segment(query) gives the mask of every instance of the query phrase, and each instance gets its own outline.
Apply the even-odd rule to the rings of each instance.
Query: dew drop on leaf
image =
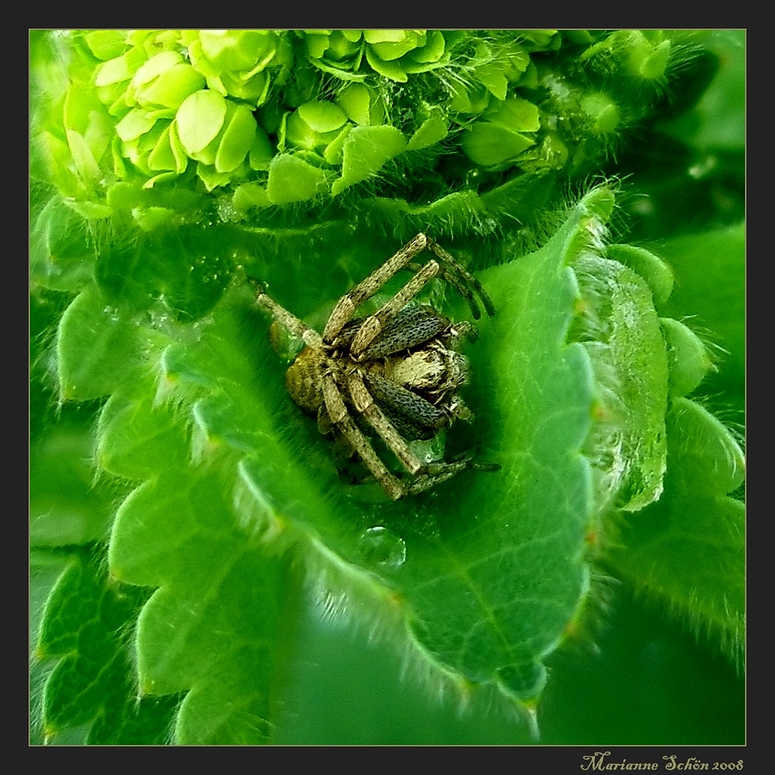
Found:
[[[371,564],[384,568],[395,569],[404,564],[406,557],[406,546],[404,540],[382,526],[374,526],[365,530],[359,538],[358,547],[365,560]]]

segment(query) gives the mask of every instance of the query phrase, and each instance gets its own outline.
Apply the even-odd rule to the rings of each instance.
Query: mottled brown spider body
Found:
[[[440,276],[460,291],[468,300],[475,318],[480,316],[477,295],[490,315],[494,313],[492,303],[478,281],[448,253],[421,233],[337,302],[321,336],[261,291],[256,301],[271,312],[277,321],[306,344],[286,373],[286,386],[291,397],[300,408],[316,417],[321,431],[339,433],[393,499],[425,490],[472,466],[493,470],[496,466],[472,463],[469,458],[451,461],[422,462],[409,443],[433,438],[456,419],[470,420],[472,415],[457,392],[468,381],[469,362],[459,349],[462,341],[476,337],[473,325],[467,322],[454,323],[429,305],[414,303],[416,295],[433,277]],[[400,290],[372,315],[352,318],[362,303],[376,293],[394,274],[405,268],[416,272]],[[373,447],[369,436],[379,435],[413,479],[400,479],[390,472]],[[428,247],[436,257],[421,267],[410,266],[410,261]]]

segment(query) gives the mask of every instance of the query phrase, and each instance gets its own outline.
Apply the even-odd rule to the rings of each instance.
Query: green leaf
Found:
[[[596,488],[598,498],[615,497],[619,507],[626,510],[637,510],[657,499],[661,493],[667,463],[664,421],[668,394],[668,364],[662,330],[647,283],[628,267],[593,253],[584,253],[574,265],[581,290],[581,314],[579,322],[595,372],[597,388],[595,413],[599,419],[590,445],[590,453],[602,477]]]
[[[697,388],[713,365],[707,349],[699,337],[689,328],[684,324],[670,318],[663,318],[661,322],[668,352],[670,376],[670,394],[672,398],[686,396]]]
[[[371,119],[373,97],[371,91],[365,84],[359,83],[351,83],[337,95],[337,104],[342,108],[349,119],[359,125],[366,125],[373,123]]]
[[[540,128],[540,111],[536,105],[526,99],[510,97],[498,102],[494,109],[490,110],[485,114],[488,121],[518,132],[537,132]]]
[[[257,63],[264,64],[268,63],[274,57],[276,46],[276,32],[269,30],[199,30],[198,35],[204,53],[217,70],[249,70],[256,67]]]
[[[35,444],[30,453],[30,545],[36,547],[52,547],[81,544],[106,538],[113,498],[111,488],[103,481],[95,483],[92,461],[93,433],[70,422],[49,428],[45,436]]]
[[[654,299],[655,306],[660,309],[665,305],[673,290],[674,282],[673,273],[669,265],[655,254],[644,248],[631,245],[619,245],[609,245],[607,252],[608,257],[627,265],[641,276],[648,284]]]
[[[275,154],[275,150],[267,134],[261,127],[257,127],[255,136],[249,152],[249,161],[251,169],[267,170],[271,161]]]
[[[150,170],[168,170],[180,173],[184,171],[187,165],[188,161],[187,157],[183,154],[176,154],[176,145],[170,136],[172,128],[175,124],[171,124],[165,127],[156,144],[148,157],[148,165]]]
[[[496,167],[513,160],[521,153],[535,143],[534,139],[499,124],[483,121],[479,121],[466,131],[461,142],[462,149],[472,161],[484,167]]]
[[[116,126],[115,130],[117,134],[125,143],[136,139],[151,130],[156,122],[156,117],[151,114],[147,109],[137,107],[126,114]]]
[[[165,68],[154,78],[152,82],[144,85],[142,89],[137,89],[137,98],[147,104],[159,105],[176,109],[190,95],[202,89],[205,85],[205,78],[189,64],[181,61]]]
[[[103,245],[96,266],[95,276],[100,289],[111,307],[135,312],[152,310],[161,328],[168,313],[186,321],[201,317],[216,303],[231,278],[232,268],[230,249],[232,236],[229,228],[221,225],[198,226],[186,225],[176,228],[159,228],[148,234],[125,234],[124,239]],[[154,210],[149,208],[148,215],[153,215]],[[164,304],[159,304],[160,296]]]
[[[283,642],[279,628],[283,578],[276,563],[236,523],[227,490],[217,478],[192,468],[165,467],[158,479],[146,483],[124,502],[117,516],[110,551],[110,570],[117,578],[143,585],[159,587],[143,609],[138,624],[136,643],[140,687],[143,694],[163,695],[187,692],[176,719],[175,741],[182,744],[253,744],[266,742],[270,733],[270,701]]]
[[[58,660],[45,682],[42,700],[42,723],[44,736],[54,743],[66,728],[87,726],[86,742],[93,744],[159,744],[166,741],[166,731],[178,700],[174,696],[162,702],[137,697],[132,672],[132,661],[123,633],[133,620],[147,595],[146,591],[121,585],[108,578],[104,565],[104,554],[98,550],[84,550],[73,555],[46,601],[35,658],[43,661]]]
[[[299,106],[298,111],[299,115],[311,130],[318,133],[327,133],[341,128],[347,120],[345,113],[339,106],[333,103],[324,101],[309,101]]]
[[[105,61],[96,67],[95,71],[95,85],[98,87],[105,87],[129,81],[138,68],[138,52],[133,50]]]
[[[178,109],[176,117],[179,138],[184,148],[189,155],[193,156],[202,152],[217,136],[223,126],[227,111],[226,99],[217,92],[203,88],[186,97]]]
[[[449,489],[449,499],[440,496],[442,504],[424,506],[439,516],[439,536],[431,540],[407,539],[407,562],[400,576],[403,592],[414,611],[413,630],[428,652],[473,682],[496,683],[503,692],[522,701],[536,701],[546,681],[541,659],[558,644],[588,592],[588,569],[583,560],[583,537],[591,516],[590,468],[579,450],[590,427],[592,388],[590,364],[581,345],[566,342],[577,290],[568,266],[573,261],[578,227],[585,208],[579,207],[544,249],[481,275],[490,290],[498,313],[492,321],[481,325],[481,338],[472,354],[477,373],[501,374],[501,388],[476,410],[488,442],[485,458],[500,462],[502,470]]]
[[[122,54],[126,47],[126,33],[121,30],[106,30],[97,30],[87,33],[84,37],[85,41],[94,55],[103,60],[109,60]]]
[[[587,117],[587,123],[593,133],[597,135],[603,135],[612,134],[621,123],[620,111],[616,103],[607,95],[603,93],[586,94],[581,100],[580,107]]]
[[[88,222],[64,202],[59,195],[50,196],[33,217],[30,241],[30,270],[32,280],[48,288],[74,292],[79,290],[88,282],[93,270],[95,255]]]
[[[371,68],[380,75],[388,79],[401,83],[406,83],[408,79],[407,71],[397,59],[384,60],[374,51],[372,46],[368,46],[365,51],[366,55],[366,59]]]
[[[745,508],[741,502],[727,495],[743,481],[745,463],[738,444],[722,424],[698,404],[681,397],[673,402],[667,423],[669,466],[662,499],[630,519],[621,537],[621,548],[612,552],[609,561],[619,576],[629,581],[637,591],[658,602],[690,625],[698,635],[711,637],[733,661],[739,662],[744,647],[745,627]]]
[[[289,154],[279,154],[272,159],[269,165],[269,175],[266,189],[267,197],[272,204],[281,205],[308,200],[325,190],[326,182],[326,173],[321,169],[312,165],[300,158]]]
[[[228,111],[223,132],[215,158],[215,167],[218,172],[232,172],[241,164],[252,147],[256,134],[256,122],[249,108],[245,105],[237,105],[232,109]]]
[[[479,65],[475,69],[476,80],[483,84],[487,89],[497,100],[502,101],[507,98],[509,82],[504,72],[504,68],[497,63],[493,62]]]
[[[166,73],[170,73],[176,65],[183,62],[183,58],[181,54],[176,51],[166,50],[158,53],[152,56],[143,63],[137,70],[132,80],[132,86],[136,89],[143,87],[154,82],[158,78]]]
[[[343,145],[342,176],[332,184],[332,194],[337,195],[350,186],[364,180],[377,173],[386,162],[406,150],[406,140],[399,130],[391,126],[356,126],[348,134]]]
[[[593,335],[619,376],[613,386],[622,391],[628,456],[642,480],[658,459],[651,447],[658,423],[646,377],[666,386],[665,351],[649,288],[632,270],[599,254],[613,199],[608,189],[596,189],[574,208],[557,234],[542,249],[481,273],[497,307],[496,318],[479,322],[480,338],[469,349],[474,371],[469,400],[478,417],[474,428],[483,460],[499,462],[500,472],[470,471],[430,493],[399,503],[387,503],[366,485],[346,487],[337,478],[328,445],[285,395],[280,364],[265,341],[266,321],[248,313],[251,297],[243,288],[224,296],[191,338],[172,328],[153,332],[145,369],[128,372],[104,407],[98,427],[98,459],[119,476],[145,481],[121,506],[110,542],[110,572],[121,582],[159,588],[140,614],[136,647],[142,692],[167,696],[187,692],[176,721],[175,739],[184,742],[258,742],[270,739],[268,697],[276,680],[278,612],[283,573],[266,555],[266,547],[289,552],[330,610],[369,619],[407,656],[414,669],[462,691],[490,691],[530,710],[538,702],[546,679],[544,660],[574,627],[591,594],[585,538],[600,517],[593,489],[595,408],[602,382],[588,340]],[[329,265],[331,240],[305,239],[302,252],[309,266]],[[354,231],[361,256],[374,256],[373,240]],[[277,255],[294,255],[296,250],[274,231]],[[500,390],[488,390],[489,374],[500,375]],[[256,617],[243,623],[237,611],[257,611]],[[599,324],[578,328],[585,313]],[[585,343],[572,340],[584,330]]]
[[[92,287],[79,294],[62,316],[59,327],[57,346],[57,359],[59,371],[60,393],[65,400],[87,400],[108,395],[129,375],[140,362],[141,345],[137,328],[132,322],[112,308],[97,290]]]
[[[204,469],[190,465],[190,441],[185,418],[162,399],[167,393],[146,376],[126,380],[103,408],[98,427],[98,459],[110,470],[125,478],[151,478],[124,501],[117,515],[108,552],[112,578],[140,587],[160,587],[141,610],[135,643],[142,703],[176,709],[173,739],[178,743],[251,744],[266,742],[270,731],[270,701],[283,641],[278,627],[281,600],[287,595],[286,614],[293,612],[293,581],[263,550],[232,509],[231,484],[223,484],[229,466]],[[49,718],[72,724],[84,722],[64,700],[67,691],[79,712],[91,719],[97,698],[111,705],[110,729],[116,730],[115,714],[124,702],[136,703],[134,682],[118,682],[113,670],[104,669],[105,679],[115,682],[109,693],[101,689],[98,678],[75,657],[69,657],[47,683]],[[43,633],[41,657],[71,652],[64,638],[101,648],[94,631],[82,634],[71,628],[87,624],[91,608],[104,607],[98,592],[90,596],[83,592],[58,596],[80,601],[83,613],[60,613],[62,636],[50,625]],[[50,610],[57,613],[62,606],[55,594]],[[91,681],[93,685],[73,688],[72,681]],[[113,660],[105,643],[106,659]]]
[[[415,48],[424,44],[425,34],[409,30],[386,29],[384,30],[365,30],[363,35],[366,42],[370,44],[373,51],[381,58],[389,61],[397,59]]]
[[[244,328],[227,306],[220,309],[196,346],[173,347],[164,355],[165,371],[182,395],[206,394],[193,405],[200,456],[232,450],[241,454],[242,518],[280,546],[290,546],[317,587],[348,608],[357,606],[407,649],[419,668],[441,680],[446,673],[475,686],[495,688],[523,704],[535,702],[544,685],[543,657],[555,647],[581,607],[589,588],[589,570],[584,560],[584,536],[592,517],[590,466],[580,451],[591,425],[592,371],[583,346],[565,342],[577,300],[577,288],[569,266],[585,242],[590,220],[599,219],[610,201],[598,192],[579,205],[561,231],[544,249],[483,275],[499,310],[494,320],[481,324],[481,339],[472,350],[477,374],[503,374],[503,389],[489,396],[479,389],[477,426],[484,442],[482,457],[500,462],[502,471],[464,474],[438,491],[399,504],[363,502],[370,490],[356,487],[351,493],[337,481],[325,442],[316,435],[314,425],[286,403],[280,372],[264,364],[260,383],[252,363],[272,363],[273,356],[244,348],[233,332]],[[211,539],[198,550],[193,542],[198,518],[191,505],[211,502],[213,495],[179,495],[182,485],[170,483],[138,490],[137,499],[165,497],[158,513],[181,515],[172,529],[178,546],[192,552],[216,552]],[[133,540],[144,560],[135,570],[113,569],[121,578],[126,571],[139,583],[157,583],[155,546],[170,539]],[[298,436],[310,439],[302,456]],[[208,506],[209,521],[219,511]]]
[[[423,121],[423,122],[410,139],[407,146],[407,150],[417,150],[431,146],[443,140],[448,135],[448,122],[443,113],[439,110],[434,110],[428,118]]]
[[[101,410],[97,434],[99,441],[96,453],[97,461],[102,469],[118,476],[138,481],[156,476],[170,466],[183,466],[187,462],[190,450],[187,435],[179,420],[162,405],[158,404],[154,385],[147,380],[126,383],[112,395]]]
[[[661,312],[677,319],[687,319],[693,329],[702,333],[703,338],[717,346],[718,373],[709,375],[706,382],[708,392],[723,390],[734,396],[741,409],[744,405],[746,378],[746,233],[745,222],[685,235],[662,241],[655,249],[670,265],[676,279],[675,290]]]

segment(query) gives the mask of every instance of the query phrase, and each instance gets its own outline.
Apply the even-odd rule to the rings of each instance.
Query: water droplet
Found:
[[[386,569],[395,569],[404,564],[406,557],[406,545],[403,539],[397,536],[383,526],[375,526],[365,530],[360,537],[358,546],[365,560],[369,563]]]

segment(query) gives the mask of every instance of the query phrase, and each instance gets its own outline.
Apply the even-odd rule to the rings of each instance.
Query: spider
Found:
[[[270,312],[277,322],[306,345],[286,371],[286,387],[292,399],[303,411],[317,417],[321,433],[337,435],[360,460],[393,500],[420,493],[448,479],[467,468],[498,470],[498,465],[472,462],[470,453],[450,461],[423,461],[411,445],[413,441],[431,440],[456,419],[471,421],[472,415],[457,392],[468,380],[469,362],[459,350],[460,343],[477,335],[473,323],[453,322],[429,305],[416,302],[415,297],[437,275],[455,287],[468,301],[474,318],[480,318],[479,298],[489,316],[494,314],[494,306],[482,286],[458,261],[425,234],[419,233],[384,263],[338,300],[321,335],[269,297],[262,288],[257,292],[256,303]],[[409,269],[415,274],[373,314],[353,317],[361,305],[402,269]],[[376,434],[392,452],[410,477],[393,474],[371,442]],[[423,265],[413,264],[412,260],[428,247],[435,257]]]

